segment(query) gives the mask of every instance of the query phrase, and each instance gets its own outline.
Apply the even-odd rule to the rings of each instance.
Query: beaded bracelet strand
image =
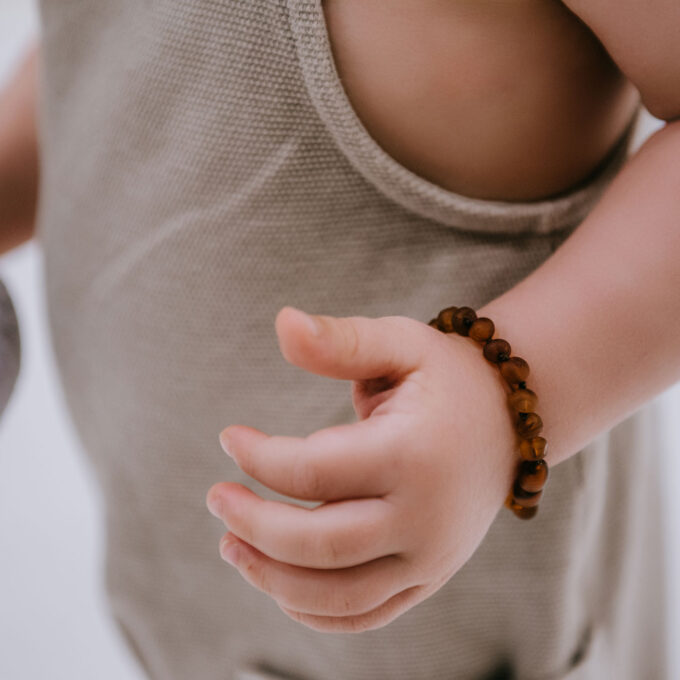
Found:
[[[452,307],[441,310],[436,318],[429,321],[428,325],[445,333],[456,333],[470,338],[483,345],[483,355],[490,362],[498,366],[501,374],[511,391],[507,398],[512,415],[516,417],[514,425],[519,438],[519,452],[521,457],[513,486],[504,503],[520,519],[530,519],[537,514],[539,502],[548,478],[548,466],[545,460],[547,441],[538,435],[544,425],[535,410],[538,400],[536,393],[526,387],[526,380],[530,371],[528,363],[520,357],[512,356],[510,344],[504,339],[494,339],[495,326],[491,319],[477,316],[475,310],[469,307]]]

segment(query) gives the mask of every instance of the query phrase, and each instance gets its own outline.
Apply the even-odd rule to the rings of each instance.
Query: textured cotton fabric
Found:
[[[664,584],[658,452],[649,404],[554,469],[538,517],[526,523],[502,508],[476,553],[438,592],[385,627],[359,634],[320,633],[288,618],[270,597],[254,588],[218,556],[218,540],[227,529],[205,509],[206,491],[218,480],[240,481],[266,499],[289,500],[243,474],[218,446],[218,433],[229,424],[247,424],[271,434],[305,435],[327,426],[355,421],[348,382],[315,376],[284,361],[272,323],[282,305],[335,316],[405,315],[425,322],[449,304],[485,305],[536,269],[577,227],[631,151],[632,126],[600,171],[581,187],[547,202],[509,203],[468,199],[432,184],[398,164],[375,143],[352,110],[333,63],[321,7],[317,0],[43,0],[42,185],[39,237],[44,247],[49,323],[66,399],[104,498],[107,545],[104,579],[113,618],[149,677],[155,680],[475,680],[516,677],[525,680],[665,679]]]

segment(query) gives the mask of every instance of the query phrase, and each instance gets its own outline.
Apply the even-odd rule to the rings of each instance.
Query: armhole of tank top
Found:
[[[522,233],[545,234],[575,226],[584,218],[629,156],[641,116],[642,105],[638,105],[626,129],[598,169],[583,183],[569,191],[549,199],[529,202],[514,202],[478,199],[458,194],[433,183],[405,167],[379,145],[364,126],[350,101],[342,84],[331,48],[329,35],[321,0],[286,0],[290,26],[303,79],[313,105],[336,145],[351,164],[365,179],[391,200],[412,212],[447,226],[482,232],[515,234]]]

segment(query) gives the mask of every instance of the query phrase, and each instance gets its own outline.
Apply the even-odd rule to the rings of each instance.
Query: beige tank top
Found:
[[[430,183],[397,163],[375,143],[352,110],[334,66],[319,0],[41,0],[44,43],[41,124],[43,159],[39,237],[44,249],[49,322],[65,396],[104,501],[107,538],[104,581],[113,617],[149,677],[158,680],[421,680],[665,678],[664,580],[655,432],[646,406],[554,470],[539,516],[527,523],[501,511],[476,553],[438,592],[383,628],[356,635],[320,633],[289,619],[270,597],[252,587],[218,556],[218,541],[226,528],[205,509],[206,490],[221,479],[242,482],[265,498],[289,501],[240,472],[219,448],[217,434],[229,424],[247,424],[273,434],[305,435],[326,426],[355,420],[348,383],[315,376],[288,364],[280,354],[272,321],[284,304],[331,315],[404,315],[427,322],[437,310],[460,301],[477,308],[504,292],[541,264],[573,232],[630,153],[634,121],[606,163],[588,183],[550,201],[511,203],[469,199]]]

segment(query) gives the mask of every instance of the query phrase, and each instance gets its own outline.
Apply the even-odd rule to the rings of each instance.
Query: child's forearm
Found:
[[[546,262],[516,286],[477,311],[478,316],[489,316],[497,326],[495,336],[507,339],[514,355],[524,358],[532,369],[526,384],[539,395],[537,411],[545,423],[542,434],[548,441],[547,461],[554,465],[572,456],[603,431],[609,429],[680,379],[680,154],[680,122],[676,120],[654,134],[620,172],[590,215]]]
[[[0,255],[29,239],[34,233],[38,188],[38,145],[36,127],[36,91],[37,47],[30,51],[10,82],[0,94]]]

